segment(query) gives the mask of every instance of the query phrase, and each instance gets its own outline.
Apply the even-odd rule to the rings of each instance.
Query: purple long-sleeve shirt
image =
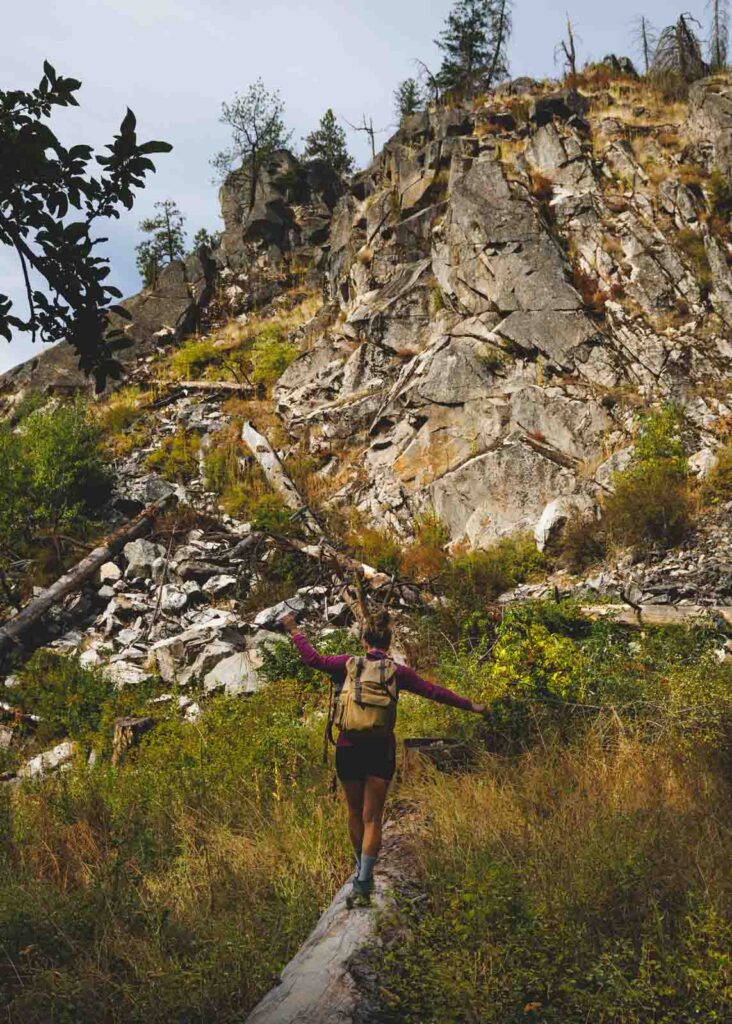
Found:
[[[472,702],[448,689],[423,679],[410,667],[396,664],[396,681],[398,690],[404,690],[417,694],[433,701],[469,711],[472,707]],[[333,681],[337,693],[345,682],[347,665],[353,655],[320,655],[301,632],[297,632],[292,635],[292,640],[303,662],[309,667],[327,674]],[[389,657],[384,651],[370,649],[365,656],[370,660],[379,660]],[[341,733],[338,739],[338,746],[352,746],[351,741]]]

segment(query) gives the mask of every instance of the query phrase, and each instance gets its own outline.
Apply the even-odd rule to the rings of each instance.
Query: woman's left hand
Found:
[[[471,706],[471,711],[476,714],[484,715],[487,712],[487,708],[485,704],[481,704],[473,703]]]

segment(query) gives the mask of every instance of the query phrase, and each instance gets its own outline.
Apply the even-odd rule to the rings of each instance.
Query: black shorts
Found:
[[[393,737],[380,737],[356,742],[351,746],[337,746],[336,751],[336,771],[341,782],[364,781],[369,775],[389,781],[394,777],[396,765],[396,746]]]

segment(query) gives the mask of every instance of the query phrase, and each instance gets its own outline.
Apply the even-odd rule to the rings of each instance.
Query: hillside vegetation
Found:
[[[468,622],[450,645],[430,647],[434,675],[491,706],[484,724],[407,696],[402,702],[401,735],[459,735],[474,747],[476,762],[468,775],[412,777],[394,791],[394,814],[406,799],[416,810],[408,826],[427,899],[410,903],[384,924],[383,983],[385,1021],[510,1020],[571,1021],[726,1020],[732,988],[729,863],[732,814],[727,783],[731,683],[729,667],[718,664],[714,630],[636,632],[604,623],[591,625],[566,606],[540,605],[508,613],[500,625],[481,617]],[[319,757],[326,695],[284,643],[269,665],[272,682],[250,700],[217,698],[195,724],[167,711],[137,754],[115,769],[104,756],[119,698],[92,687],[77,665],[74,692],[87,694],[84,713],[73,719],[69,689],[58,684],[59,734],[71,735],[100,756],[52,779],[2,791],[2,986],[13,1021],[236,1021],[272,983],[350,868],[342,815]],[[22,677],[20,700],[53,721],[48,688],[34,689],[34,678],[59,679],[47,663],[36,661]]]
[[[446,737],[466,755],[457,772],[437,772],[426,762],[397,777],[388,808],[416,868],[358,969],[383,1024],[718,1024],[732,1020],[732,764],[732,638],[724,607],[732,604],[732,188],[722,141],[732,85],[724,72],[690,88],[677,74],[641,78],[614,61],[568,72],[567,84],[521,80],[478,94],[446,78],[439,103],[401,87],[402,125],[366,170],[347,178],[284,149],[283,122],[264,159],[231,171],[231,153],[221,155],[223,230],[188,255],[141,249],[148,288],[134,298],[123,382],[97,397],[63,362],[61,348],[0,378],[0,626],[107,535],[153,505],[154,522],[41,618],[0,666],[0,1004],[11,1024],[236,1024],[267,993],[352,869],[343,811],[322,756],[328,681],[305,667],[276,629],[286,601],[323,653],[358,651],[357,596],[394,612],[397,651],[421,673],[488,707],[482,720],[404,694],[397,737]],[[688,614],[689,627],[623,626],[601,615],[608,604]],[[133,744],[114,747],[122,716],[143,720]],[[308,147],[334,140],[332,111]],[[265,468],[270,454],[295,491]],[[267,94],[261,82],[239,104]]]

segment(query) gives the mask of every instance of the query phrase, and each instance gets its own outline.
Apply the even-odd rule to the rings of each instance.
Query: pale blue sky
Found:
[[[43,59],[48,58],[59,73],[81,79],[80,108],[63,111],[54,123],[64,142],[100,145],[110,140],[129,104],[137,115],[140,137],[169,140],[175,147],[171,154],[157,158],[158,170],[132,212],[109,227],[113,280],[128,295],[140,289],[132,250],[139,239],[138,224],[156,201],[172,196],[187,216],[191,236],[200,225],[214,230],[219,224],[216,188],[211,182],[210,156],[228,143],[226,128],[218,124],[220,105],[261,75],[268,87],[280,89],[296,142],[315,126],[326,107],[355,124],[366,111],[387,137],[394,128],[393,91],[397,82],[413,73],[415,57],[435,67],[439,59],[433,42],[452,4],[449,0],[209,0],[15,0],[3,9],[3,36],[0,45],[0,89],[34,87],[41,76]],[[632,23],[641,9],[654,24],[663,25],[689,7],[688,1],[649,0],[639,8],[638,0],[582,3],[577,0],[516,0],[510,57],[512,75],[554,76],[554,46],[561,37],[567,8],[576,26],[580,59],[598,59],[608,53],[632,53]],[[8,250],[0,251],[0,293],[19,295],[18,269]],[[34,349],[28,341],[0,342],[0,371],[32,356]],[[368,158],[365,137],[349,132],[352,149],[362,165]],[[694,0],[691,10],[704,21],[704,3]]]

